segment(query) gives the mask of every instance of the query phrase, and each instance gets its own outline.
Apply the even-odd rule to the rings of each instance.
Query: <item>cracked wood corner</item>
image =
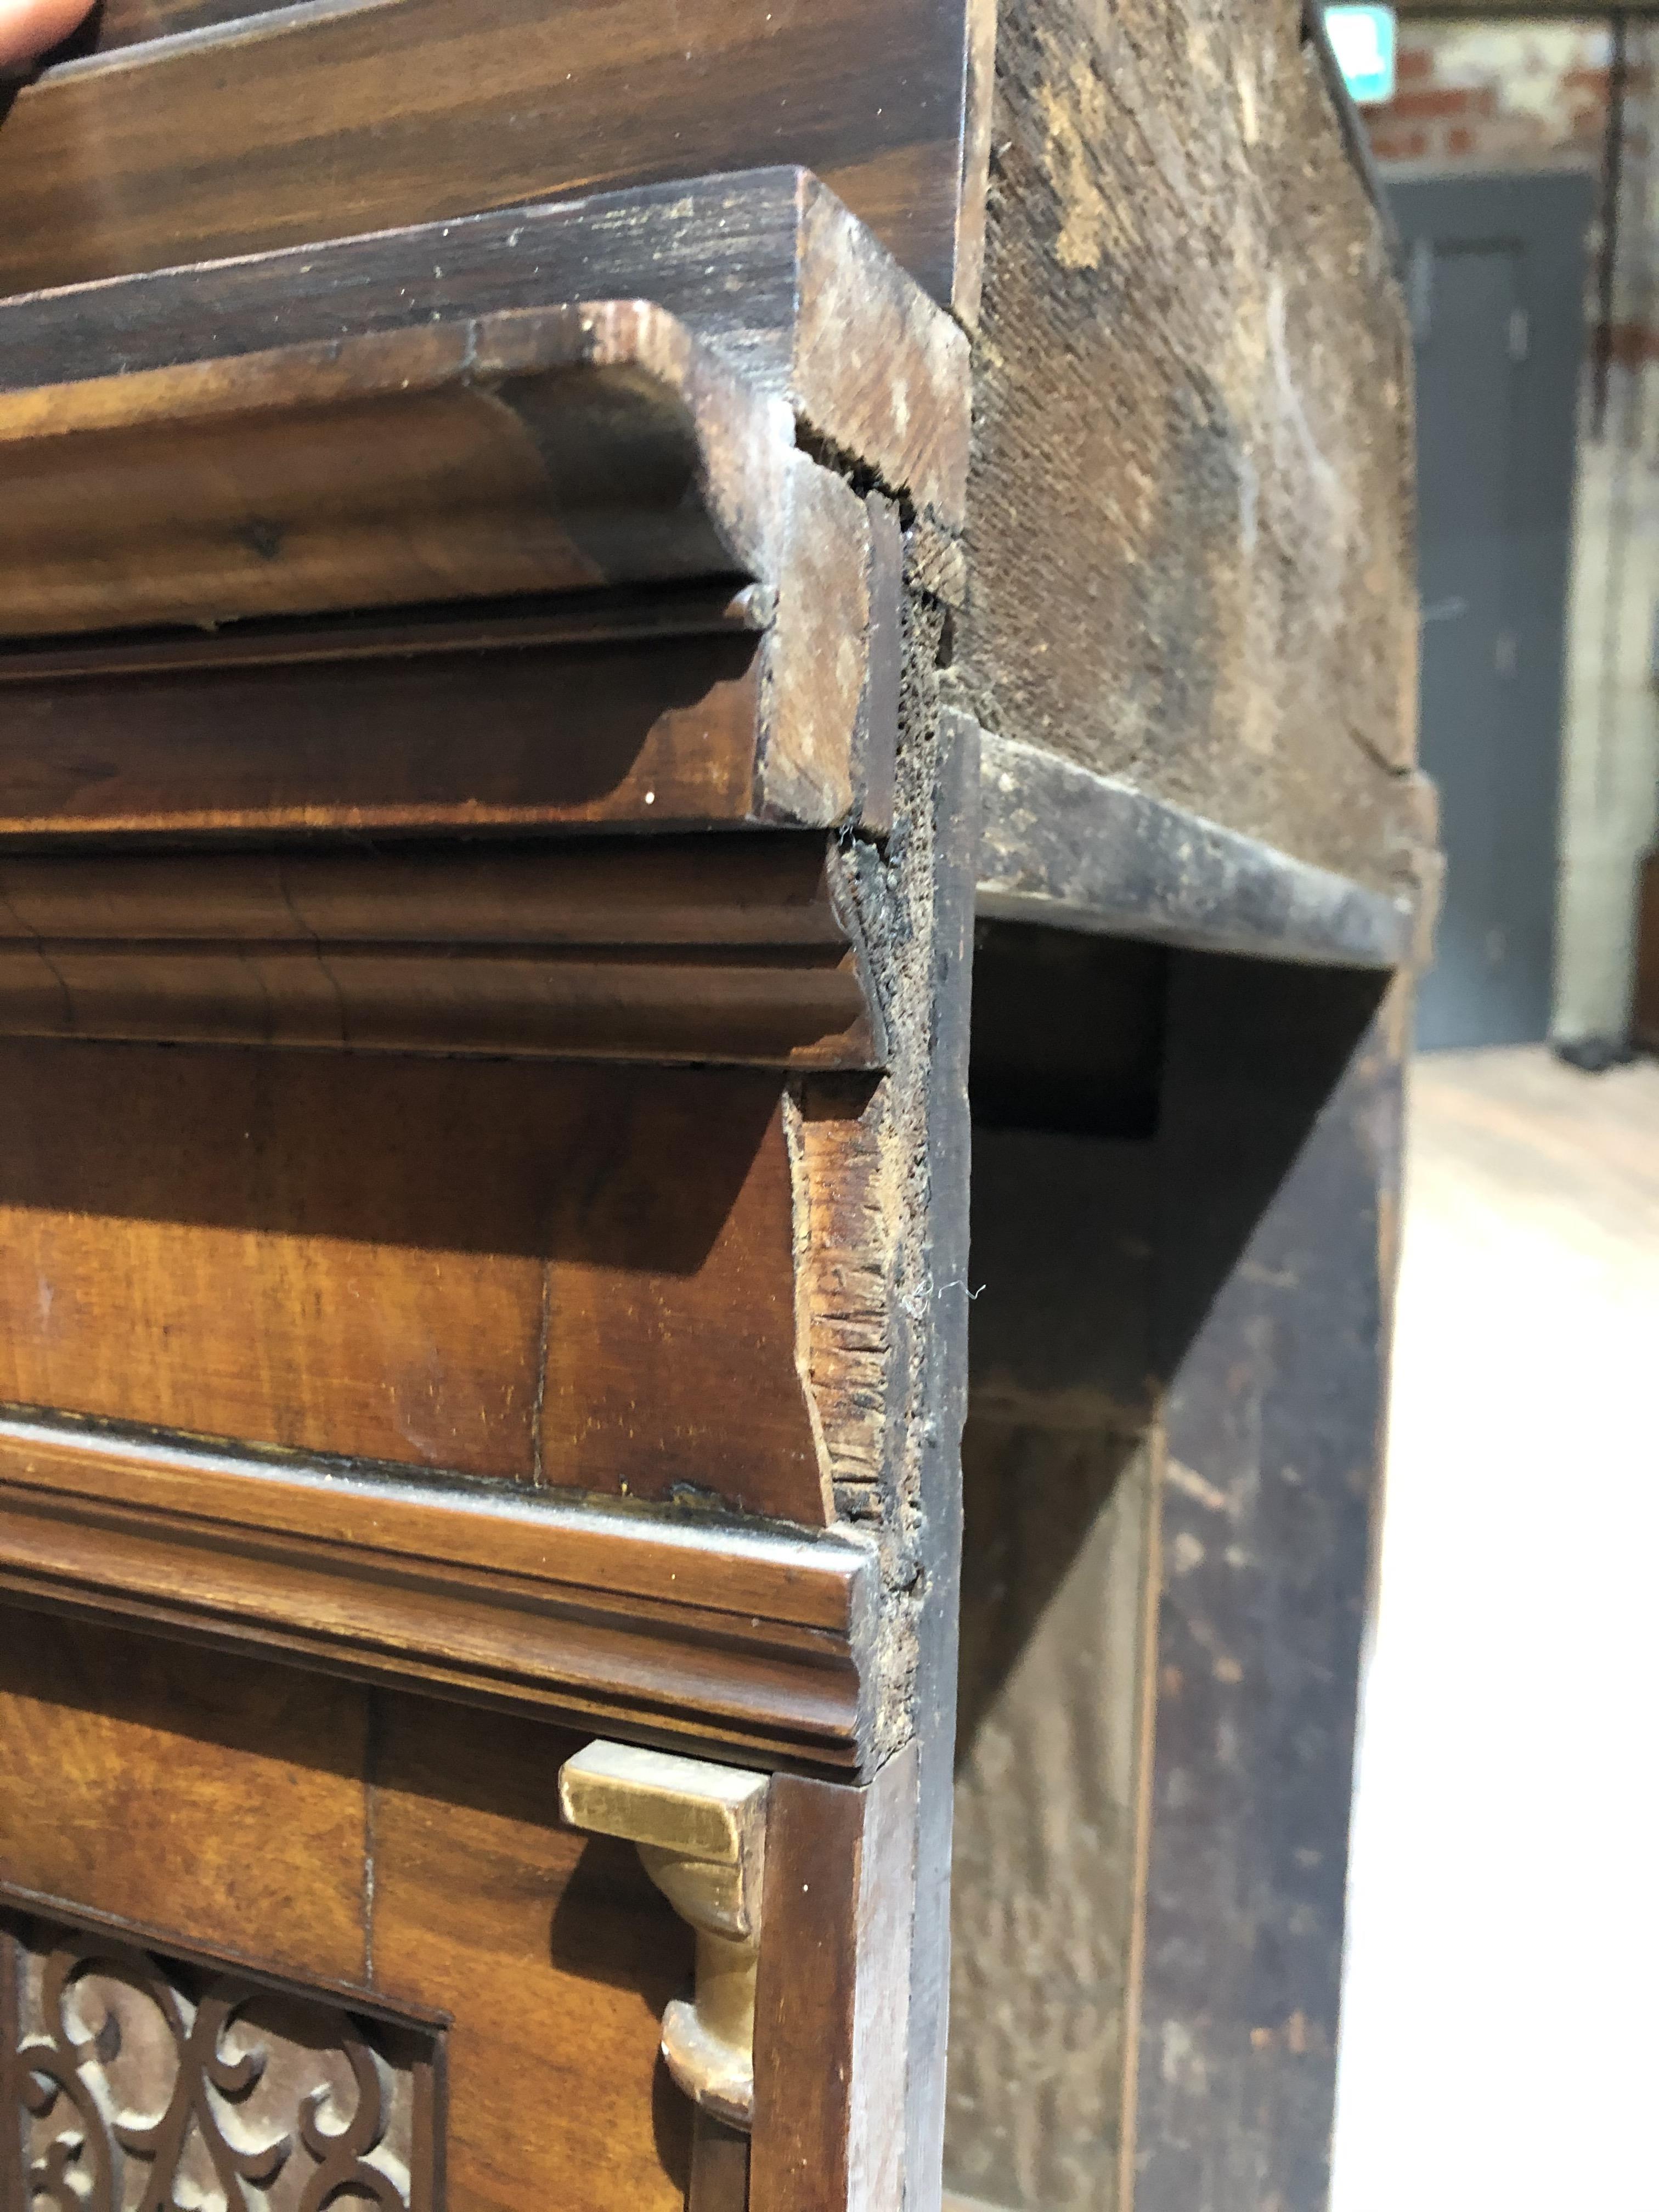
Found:
[[[830,826],[851,817],[889,732],[871,729],[872,532],[866,503],[843,479],[798,449],[787,402],[746,384],[670,313],[636,300],[495,313],[17,390],[0,398],[0,630],[14,642],[13,670],[27,672],[29,641],[82,639],[95,652],[109,633],[168,626],[204,632],[204,664],[220,625],[449,604],[673,595],[714,584],[730,599],[750,585],[747,618],[757,622],[756,706],[738,818]]]
[[[698,2107],[733,2127],[750,2128],[755,2111],[755,2021],[762,1917],[769,1776],[612,1742],[596,1741],[566,1762],[560,1774],[561,1812],[574,1827],[633,1842],[652,1881],[696,1935],[696,1982],[694,1999],[672,2001],[663,2016],[662,2053],[675,2082]]]

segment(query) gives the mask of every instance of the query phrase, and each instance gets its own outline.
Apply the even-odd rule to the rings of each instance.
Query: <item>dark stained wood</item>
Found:
[[[596,1727],[619,1725],[685,1748],[843,1771],[860,1765],[868,1747],[873,1617],[872,1562],[848,1544],[688,1517],[608,1516],[593,1507],[359,1480],[337,1468],[185,1450],[103,1431],[10,1419],[0,1422],[0,1587],[17,1598],[150,1622],[170,1633],[293,1656],[361,1679],[405,1680],[448,1696],[542,1711]]]
[[[648,1499],[686,1489],[743,1510],[823,1523],[823,1479],[797,1356],[794,1182],[776,1076],[15,1041],[0,1048],[0,1401],[331,1455]]]
[[[0,396],[0,562],[6,634],[15,636],[229,620],[621,585],[775,577],[791,464],[776,410],[754,401],[663,311],[626,302],[526,310],[16,390]]]
[[[1318,2212],[1327,2200],[1354,1723],[1376,1516],[1397,1224],[1402,1050],[1408,1033],[1408,993],[1398,985],[1379,1011],[1381,979],[1336,971],[1295,977],[1267,963],[1182,955],[1172,989],[1158,1330],[1170,1396],[1139,2118],[1137,2212],[1231,2212],[1242,2199]]]
[[[1386,969],[1400,965],[1413,951],[1416,900],[1412,892],[1373,890],[1137,789],[1025,744],[987,738],[981,751],[984,805],[978,909],[986,915],[1222,951],[1236,951],[1305,963]]]
[[[1144,1691],[1148,1630],[1157,1611],[1160,1455],[1157,1439],[1085,1422],[1058,1392],[1045,1419],[1040,1405],[1015,1419],[973,1407],[964,1437],[963,1653],[951,1874],[954,1936],[945,2180],[968,2200],[997,2206],[1085,2204],[1105,2212],[1133,2204],[1133,2067],[1139,2026],[1133,1983],[1140,1909],[1140,1798],[1152,1751]]]
[[[1142,0],[1108,11],[1083,0],[1002,0],[967,549],[973,584],[951,682],[989,735],[1040,747],[1378,891],[1412,890],[1418,853],[1432,843],[1408,776],[1414,752],[1416,614],[1411,531],[1408,335],[1385,228],[1353,163],[1297,9],[1281,9],[1267,27],[1176,0]]]
[[[539,845],[224,854],[0,856],[0,1035],[289,1045],[337,1049],[760,1063],[793,1067],[874,1066],[884,1054],[862,958],[838,915],[833,884],[838,862],[816,838]]]
[[[699,2109],[695,2114],[690,2176],[685,2212],[747,2212],[749,2196],[750,2137]]]
[[[905,2202],[908,1933],[915,1907],[917,1769],[915,1750],[898,1754],[862,1790],[779,1777],[769,1791],[764,1905],[756,2027],[756,2107],[751,2152],[749,2212],[872,2212]]]
[[[79,2176],[118,2176],[161,2203],[190,2194],[204,2163],[233,2196],[247,2179],[275,2212],[295,2212],[334,2193],[371,2198],[390,2212],[437,2212],[442,2032],[345,2008],[325,1992],[126,1940],[106,1918],[7,1911],[0,1888],[0,2079],[10,2112],[21,2112],[24,2161],[36,2176],[65,2168]],[[332,2128],[313,2124],[319,2111],[349,2118]]]
[[[926,1103],[928,1205],[923,1249],[931,1306],[921,1381],[915,1490],[921,1525],[915,1553],[919,1614],[915,1625],[916,1672],[912,1691],[917,1768],[916,1898],[908,1959],[908,2072],[905,2120],[907,2201],[915,2212],[931,2212],[939,2201],[943,2154],[951,1932],[949,1892],[962,1548],[961,1442],[968,1399],[970,1127],[969,1115],[969,1008],[974,950],[973,905],[980,829],[978,729],[948,708],[939,714],[928,848],[932,913],[927,1042],[930,1079]]]
[[[691,0],[670,16],[651,1],[473,0],[461,25],[444,0],[380,0],[380,4],[287,10],[165,45],[132,46],[52,70],[18,97],[0,131],[0,193],[14,213],[0,283],[9,292],[547,198],[561,191],[684,178],[787,160],[817,171],[939,301],[951,302],[961,261],[964,298],[971,290],[983,198],[984,128],[969,99],[969,26],[964,0],[828,0],[805,14],[743,0]],[[98,145],[102,190],[87,192],[74,149]],[[133,16],[117,8],[114,34]]]
[[[31,837],[134,833],[197,836],[325,830],[398,833],[749,822],[755,810],[761,673],[752,641],[743,635],[557,648],[454,652],[226,668],[210,653],[202,667],[130,677],[102,671],[0,684],[0,830]]]
[[[638,301],[489,315],[21,390],[0,396],[0,576],[11,573],[3,627],[20,637],[398,606],[422,601],[658,586],[765,583],[770,619],[758,646],[756,726],[723,779],[746,792],[740,818],[835,824],[854,811],[872,743],[868,660],[872,585],[869,512],[846,482],[800,450],[784,404],[748,392],[671,316]],[[76,687],[60,706],[80,758],[99,702]],[[654,786],[635,796],[641,814],[656,800]]]
[[[0,389],[81,380],[323,342],[572,301],[647,299],[720,353],[753,390],[788,401],[809,436],[953,527],[960,523],[968,462],[967,339],[817,179],[798,168],[774,167],[513,209],[0,301]]]

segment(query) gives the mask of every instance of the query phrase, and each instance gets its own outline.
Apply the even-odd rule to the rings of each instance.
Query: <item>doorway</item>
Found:
[[[1416,361],[1419,582],[1422,606],[1421,758],[1440,789],[1448,876],[1435,963],[1419,988],[1417,1041],[1420,1049],[1540,1042],[1549,1034],[1553,991],[1564,653],[1583,312],[1585,234],[1593,208],[1592,179],[1577,172],[1395,179],[1388,193],[1401,234]]]

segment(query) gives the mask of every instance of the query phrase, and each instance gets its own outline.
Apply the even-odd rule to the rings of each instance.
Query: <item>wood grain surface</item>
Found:
[[[756,2112],[751,2148],[749,2212],[877,2212],[904,2202],[908,2011],[908,1942],[915,1908],[917,1766],[914,1748],[891,1759],[871,1784],[857,1789],[781,1776],[772,1784],[768,1812],[766,1892],[756,2026]]]
[[[0,395],[0,562],[5,634],[17,636],[236,619],[708,578],[776,581],[789,485],[791,426],[777,403],[750,397],[671,316],[641,303],[616,302],[523,310],[14,390]]]
[[[1408,337],[1384,227],[1345,145],[1317,51],[1291,8],[1263,27],[1180,0],[1140,0],[1111,11],[1086,0],[1003,0],[967,544],[974,586],[951,681],[989,734],[1044,748],[1378,890],[1412,882],[1415,852],[1433,843],[1411,782],[1416,698]]]
[[[961,0],[828,0],[809,10],[768,9],[758,0],[692,0],[669,16],[650,0],[475,0],[461,19],[443,0],[355,0],[356,4],[280,8],[239,23],[241,5],[118,0],[104,18],[110,52],[62,64],[20,94],[0,130],[0,187],[15,223],[0,260],[0,289],[15,291],[546,198],[561,192],[790,161],[817,171],[940,301],[970,294],[985,173],[981,111],[969,98],[970,12]],[[82,149],[100,149],[93,188]],[[189,35],[155,42],[175,25]]]
[[[11,389],[178,366],[209,353],[219,358],[580,300],[649,300],[721,353],[752,389],[787,400],[810,436],[953,526],[960,524],[968,460],[968,339],[823,184],[799,168],[772,167],[577,198],[0,300],[0,388]]]
[[[557,1818],[556,1771],[583,1739],[538,1724],[408,1699],[222,1654],[208,1664],[188,1647],[33,1613],[7,1614],[0,1638],[0,1757],[10,1781],[0,1801],[0,1886],[11,1902],[111,1917],[139,1939],[422,2018],[442,2028],[447,2082],[443,2139],[448,2203],[472,2212],[516,2212],[527,2196],[587,2212],[681,2212],[689,2162],[690,2111],[658,2067],[660,2010],[690,1978],[690,1936],[649,1884],[632,1848],[571,1833]]]
[[[327,852],[57,854],[0,857],[0,1034],[540,1057],[746,1062],[799,1067],[876,1066],[884,1049],[862,952],[850,939],[834,894],[838,860],[817,838],[773,838],[410,848]]]
[[[134,1620],[212,1644],[292,1656],[334,1672],[641,1734],[713,1755],[788,1762],[837,1774],[858,1768],[868,1753],[875,1620],[872,1560],[854,1546],[695,1515],[616,1516],[590,1506],[489,1494],[468,1487],[366,1481],[336,1466],[185,1449],[101,1428],[10,1418],[0,1422],[0,1588],[33,1603]]]
[[[129,675],[96,652],[81,673],[47,673],[4,684],[0,700],[0,828],[33,838],[133,833],[194,836],[315,831],[427,833],[647,823],[670,827],[753,819],[763,672],[753,637],[738,634],[503,650],[466,648],[227,666],[211,652],[198,663]]]
[[[1372,1562],[1398,1222],[1402,1046],[1410,1031],[1407,991],[1355,973],[1291,974],[1267,963],[1182,955],[1173,975],[1164,1146],[1165,1263],[1158,1291],[1160,1365],[1170,1374],[1164,1548],[1138,2108],[1137,2212],[1231,2212],[1242,2196],[1313,2212],[1328,2199],[1354,1727]]]
[[[6,1224],[0,1275],[0,1400],[293,1449],[616,1495],[663,1498],[681,1487],[745,1510],[823,1524],[823,1480],[797,1360],[793,1182],[776,1076],[56,1042],[0,1047],[0,1203]]]

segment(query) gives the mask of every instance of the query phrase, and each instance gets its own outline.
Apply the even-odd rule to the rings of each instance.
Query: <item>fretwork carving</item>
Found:
[[[21,2145],[21,2172],[0,2177],[0,2204],[21,2212],[322,2212],[337,2200],[392,2212],[432,2212],[434,2039],[426,2034],[352,2013],[334,2002],[159,1954],[107,1934],[8,1914],[0,1917],[0,2048],[9,2141]]]

